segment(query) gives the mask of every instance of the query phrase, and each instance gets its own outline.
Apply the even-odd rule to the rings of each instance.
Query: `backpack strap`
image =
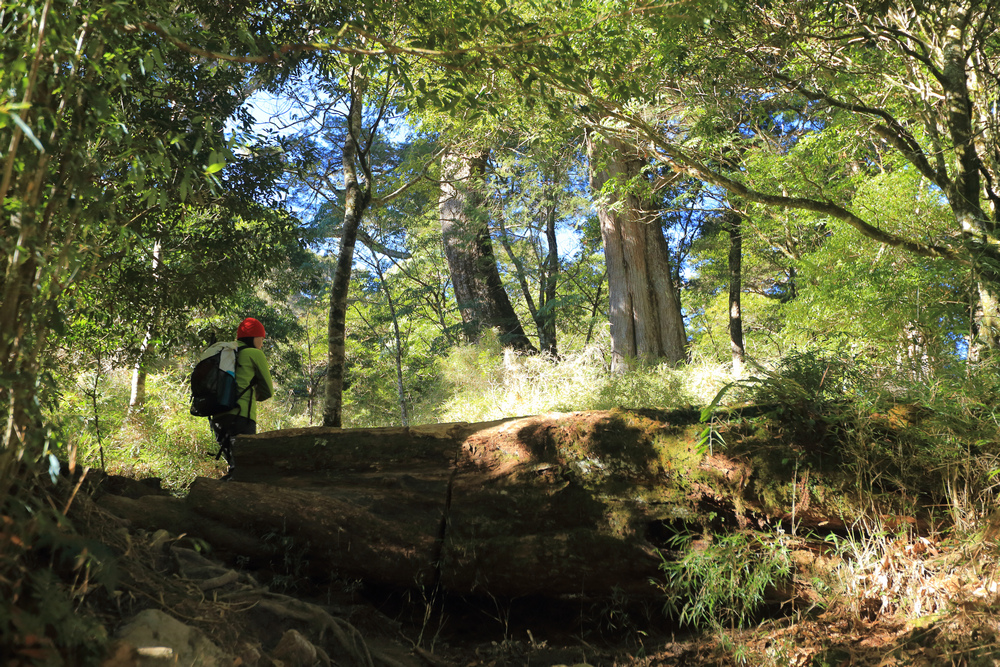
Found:
[[[246,387],[240,391],[237,396],[237,407],[239,407],[239,401],[245,393],[255,386],[258,379],[255,372],[253,377]],[[238,372],[239,358],[239,353],[250,346],[242,345],[237,348],[236,353],[236,367]],[[249,419],[250,412],[255,395],[252,391],[248,405],[248,411],[247,418]],[[242,416],[242,410],[240,408],[236,416]]]

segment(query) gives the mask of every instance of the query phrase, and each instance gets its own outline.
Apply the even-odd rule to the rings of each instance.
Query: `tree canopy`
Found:
[[[482,300],[511,303],[500,338],[519,330],[516,347],[557,352],[557,330],[574,330],[574,307],[589,313],[588,339],[602,310],[610,320],[614,359],[681,362],[714,340],[723,285],[736,284],[748,300],[749,332],[834,331],[848,335],[841,313],[875,306],[917,289],[924,307],[891,308],[894,315],[860,329],[890,347],[934,340],[935,356],[974,355],[998,344],[996,164],[997,9],[983,1],[872,5],[817,2],[783,6],[755,3],[478,2],[265,3],[99,4],[84,8],[49,0],[40,7],[16,3],[4,8],[5,85],[0,114],[6,151],[1,189],[6,219],[2,354],[8,379],[37,377],[49,336],[78,321],[119,328],[120,350],[145,350],[146,340],[180,340],[192,309],[207,313],[293,256],[316,239],[317,223],[338,211],[342,249],[325,248],[341,261],[333,303],[345,319],[355,236],[394,257],[390,271],[414,280],[430,217],[444,215],[443,192],[459,192],[484,244],[469,267],[497,265],[491,288],[460,294],[477,269],[450,267],[450,285],[406,287],[403,294],[443,295],[433,310],[443,336],[452,341],[455,314]],[[261,134],[247,100],[258,90],[300,103],[279,133]],[[32,400],[34,379],[10,383],[13,423]],[[582,263],[599,227],[608,285]],[[732,221],[740,220],[741,274],[733,274]],[[361,217],[369,207],[394,230],[366,228]],[[442,239],[452,255],[471,241],[450,242],[446,225]],[[483,179],[470,200],[469,180]],[[347,363],[340,353],[328,374]],[[306,191],[321,199],[304,207]]]

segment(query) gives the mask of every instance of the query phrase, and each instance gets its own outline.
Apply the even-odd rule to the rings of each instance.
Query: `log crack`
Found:
[[[456,451],[452,464],[452,468],[446,489],[443,510],[433,550],[431,563],[433,570],[431,591],[437,591],[441,580],[442,560],[444,548],[446,541],[454,488],[459,469],[459,458],[461,454],[461,445]]]

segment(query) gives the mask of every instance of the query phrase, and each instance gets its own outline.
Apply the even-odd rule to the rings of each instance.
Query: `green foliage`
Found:
[[[0,505],[0,565],[4,574],[0,584],[0,652],[14,664],[46,666],[75,665],[97,665],[103,658],[109,639],[105,629],[96,618],[86,613],[86,596],[98,590],[109,591],[116,586],[116,571],[113,559],[104,544],[83,539],[77,535],[61,509],[69,506],[70,486],[65,479],[44,476],[23,481],[27,493],[6,496]]]
[[[855,360],[846,354],[830,353],[824,350],[808,349],[791,353],[781,358],[773,372],[759,367],[760,376],[752,376],[737,383],[745,392],[743,398],[748,402],[770,406],[774,405],[780,410],[799,410],[803,412],[815,411],[822,406],[841,401],[865,388],[862,374],[858,372]]]
[[[672,561],[661,553],[664,581],[654,583],[664,591],[664,611],[684,624],[699,627],[720,625],[741,626],[753,621],[765,603],[766,591],[787,584],[792,572],[791,551],[783,540],[746,531],[710,536],[708,544],[692,548],[687,535],[677,535],[670,546],[674,549],[685,548],[680,559]]]
[[[26,658],[33,658],[34,665],[61,665],[66,660],[79,665],[98,664],[109,641],[106,630],[93,616],[78,613],[78,604],[68,586],[50,570],[42,569],[27,575],[21,594],[20,604],[9,610],[0,610],[0,627],[13,635],[4,636],[7,632],[0,632],[0,646],[15,647],[14,654]],[[56,628],[58,632],[58,644],[48,639]],[[4,613],[11,613],[10,618],[2,618]]]
[[[190,370],[185,359],[184,365],[167,366],[150,373],[147,383],[147,400],[139,410],[128,410],[131,374],[122,370],[106,372],[98,378],[97,410],[101,424],[105,472],[134,478],[159,477],[164,487],[176,493],[182,493],[197,476],[219,477],[225,470],[225,463],[215,459],[217,448],[206,418],[191,417],[187,374]],[[65,459],[74,451],[78,452],[78,463],[99,469],[103,462],[98,449],[92,402],[81,390],[89,389],[94,378],[93,373],[83,372],[77,385],[66,387],[50,410],[48,420],[58,427],[59,455]],[[306,416],[299,414],[300,407],[285,403],[285,398],[279,391],[276,396],[258,406],[258,431],[306,426]]]
[[[147,477],[160,477],[166,488],[183,489],[198,475],[216,476],[218,467],[208,456],[214,453],[214,442],[205,420],[191,417],[188,413],[189,400],[184,379],[163,373],[152,373],[147,382],[147,401],[140,410],[129,411],[130,373],[120,371],[104,374],[98,382],[97,414],[103,430],[103,460],[98,451],[93,409],[89,398],[79,393],[79,386],[65,389],[49,419],[60,429],[65,450],[75,449],[80,452],[80,463],[98,468],[104,463],[106,473],[138,478]],[[87,387],[92,381],[93,375],[81,378]]]
[[[851,355],[894,372],[893,366],[905,365],[912,374],[923,373],[922,364],[941,365],[955,359],[956,343],[969,335],[969,294],[971,287],[969,272],[947,261],[920,257],[876,242],[827,217],[799,211],[783,211],[761,206],[748,206],[742,221],[742,315],[746,349],[751,359],[768,360],[805,347],[849,341]],[[867,170],[846,195],[882,229],[932,242],[947,235],[950,212],[934,188],[911,169],[906,169],[882,155],[878,171]],[[713,227],[694,247],[699,277],[692,284],[686,302],[694,314],[692,330],[697,353],[723,361],[728,358],[728,235],[725,229]],[[902,364],[889,360],[895,355],[906,359]]]
[[[770,415],[794,427],[806,430],[815,428],[817,420],[837,420],[838,406],[844,405],[847,399],[863,393],[870,386],[855,365],[855,360],[845,355],[831,354],[823,350],[805,350],[790,354],[780,360],[773,371],[756,365],[757,375],[739,379],[724,386],[702,413],[702,421],[709,421],[716,407],[722,403],[727,394],[731,394],[733,401],[760,406]]]

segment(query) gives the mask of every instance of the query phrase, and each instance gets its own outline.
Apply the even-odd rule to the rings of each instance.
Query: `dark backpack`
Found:
[[[211,346],[202,353],[190,377],[192,395],[190,413],[194,416],[209,417],[228,412],[235,408],[240,398],[254,383],[239,391],[235,377],[238,355],[241,350],[237,341],[224,341]]]

